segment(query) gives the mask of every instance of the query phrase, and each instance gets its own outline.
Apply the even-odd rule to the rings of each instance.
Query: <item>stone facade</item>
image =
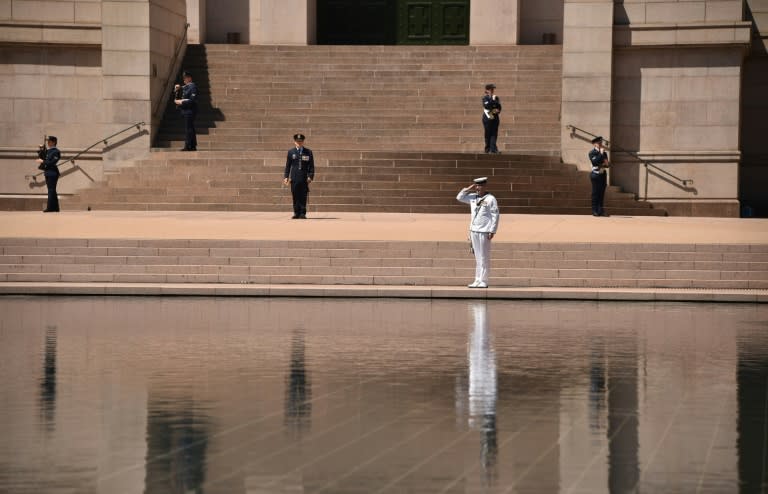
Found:
[[[533,44],[552,41],[563,44],[562,125],[562,159],[586,170],[589,133],[605,135],[615,145],[651,161],[651,166],[614,149],[611,182],[676,214],[738,216],[742,207],[761,209],[768,172],[768,158],[761,130],[766,109],[768,0],[514,0],[473,0],[470,11],[470,45]],[[33,0],[0,0],[0,54],[0,84],[5,89],[0,98],[0,158],[9,172],[0,175],[0,194],[29,194],[23,175],[30,170],[30,152],[45,133],[59,135],[63,150],[81,149],[104,136],[138,121],[147,122],[147,132],[95,153],[91,170],[61,184],[62,192],[70,192],[98,178],[103,171],[147,152],[170,81],[167,75],[178,73],[173,54],[183,43],[185,18],[189,23],[188,40],[192,43],[238,42],[256,45],[306,45],[316,43],[316,0],[251,0],[229,4],[204,0],[80,0],[48,2]],[[571,131],[569,124],[587,132]]]

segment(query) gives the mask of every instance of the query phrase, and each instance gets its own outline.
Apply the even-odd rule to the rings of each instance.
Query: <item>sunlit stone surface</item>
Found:
[[[633,303],[221,298],[4,297],[0,305],[0,492],[147,493],[449,493],[754,492],[765,482],[764,463],[768,361],[768,306],[752,304],[673,304]]]

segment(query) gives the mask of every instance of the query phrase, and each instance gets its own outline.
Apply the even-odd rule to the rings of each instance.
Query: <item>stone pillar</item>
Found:
[[[187,0],[186,13],[187,11],[187,21],[190,25],[188,33],[188,43],[193,44],[201,44],[206,42],[206,22],[207,18],[206,13],[206,6],[207,0]]]
[[[150,0],[137,0],[133,1],[102,1],[102,67],[103,72],[102,89],[104,108],[104,136],[109,135],[136,122],[151,123],[150,74]],[[116,148],[110,149],[109,143],[103,155],[105,171],[117,167],[121,162],[148,152],[150,145],[149,135],[144,134]]]
[[[138,122],[143,122],[147,124],[142,132],[129,132],[109,141],[103,155],[105,170],[113,169],[123,162],[142,157],[148,153],[154,128],[159,121],[161,108],[152,104],[168,97],[168,88],[164,87],[170,73],[174,72],[178,63],[173,61],[173,56],[182,36],[186,19],[186,8],[184,0],[123,0],[119,1],[103,1],[102,6],[102,89],[104,109],[103,135],[107,136]],[[158,114],[153,117],[153,109],[157,109]],[[184,57],[182,48],[179,58]]]
[[[472,0],[470,12],[470,45],[517,45],[519,38],[519,24],[520,0]]]
[[[586,156],[591,146],[588,139],[582,134],[573,135],[566,125],[574,125],[595,134],[599,134],[608,138],[611,125],[611,92],[613,41],[613,0],[565,0],[564,11],[562,100],[561,120],[562,126],[562,157],[564,162],[576,164],[582,170],[590,169]]]

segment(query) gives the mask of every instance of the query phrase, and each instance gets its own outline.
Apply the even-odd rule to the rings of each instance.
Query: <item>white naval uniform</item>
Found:
[[[487,193],[480,198],[477,193],[469,192],[469,188],[464,188],[457,194],[457,200],[470,204],[471,208],[470,237],[476,260],[475,282],[488,283],[490,264],[490,253],[491,241],[488,233],[496,234],[499,218],[499,211],[496,198],[491,194]]]

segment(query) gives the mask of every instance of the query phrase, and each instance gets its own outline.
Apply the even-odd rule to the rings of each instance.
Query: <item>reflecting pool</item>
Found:
[[[452,300],[93,297],[2,297],[0,309],[0,493],[487,493],[759,492],[765,487],[768,443],[768,306],[753,304],[715,304]]]

